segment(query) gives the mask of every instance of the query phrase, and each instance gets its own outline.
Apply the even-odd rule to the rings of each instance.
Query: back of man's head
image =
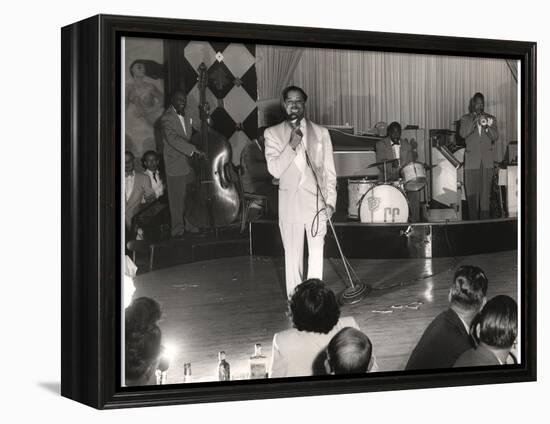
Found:
[[[368,337],[360,331],[351,327],[346,327],[337,333],[331,340],[327,348],[327,358],[331,371],[335,374],[358,373],[364,373],[368,371],[369,365],[372,355],[372,345]]]
[[[479,311],[485,302],[488,285],[488,280],[483,270],[476,266],[466,265],[459,267],[455,273],[453,283],[450,290],[449,299],[451,305],[462,309],[474,311]]]

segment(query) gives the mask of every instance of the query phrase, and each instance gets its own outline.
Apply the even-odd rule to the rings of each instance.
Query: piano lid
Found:
[[[376,143],[384,137],[371,135],[365,136],[352,134],[328,127],[334,151],[375,151]]]

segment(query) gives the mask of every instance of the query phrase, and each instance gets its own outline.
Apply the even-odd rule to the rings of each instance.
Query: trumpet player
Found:
[[[490,218],[490,196],[492,183],[494,160],[494,144],[498,137],[497,121],[495,117],[484,112],[484,95],[477,91],[470,101],[469,112],[460,119],[460,136],[465,139],[466,145],[464,162],[466,195],[470,220]]]

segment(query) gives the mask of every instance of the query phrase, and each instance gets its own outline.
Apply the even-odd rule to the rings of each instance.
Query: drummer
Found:
[[[392,182],[400,179],[400,168],[415,160],[416,156],[416,151],[407,139],[401,141],[401,135],[402,129],[400,123],[393,121],[387,128],[387,136],[376,143],[376,162],[380,162],[386,160],[397,159],[397,161],[387,163],[379,166],[379,180],[383,182]],[[410,222],[420,222],[420,191],[407,191],[406,194],[409,202],[410,212]],[[384,167],[386,168],[384,173]]]

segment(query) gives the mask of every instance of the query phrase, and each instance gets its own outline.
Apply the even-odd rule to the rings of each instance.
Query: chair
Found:
[[[242,206],[241,217],[241,233],[243,232],[249,219],[249,213],[252,202],[260,201],[262,205],[262,213],[267,214],[269,209],[268,204],[270,195],[257,193],[264,191],[260,187],[265,184],[265,180],[270,180],[271,176],[267,168],[267,164],[263,153],[259,144],[254,141],[242,149],[240,160],[240,165],[237,166],[239,177]],[[247,188],[249,192],[245,191],[245,185],[243,182],[243,176],[251,171],[255,175],[254,180],[249,180]],[[255,148],[256,144],[261,149]]]
[[[264,214],[268,212],[268,196],[254,193],[249,193],[243,192],[243,207],[241,215],[241,225],[240,232],[242,233],[246,226],[247,221],[251,203],[255,201],[262,201],[262,210]]]
[[[153,271],[154,258],[155,248],[155,244],[147,241],[141,240],[132,240],[127,242],[127,249],[132,252],[132,259],[135,264],[136,262],[136,253],[149,253],[149,272]]]

